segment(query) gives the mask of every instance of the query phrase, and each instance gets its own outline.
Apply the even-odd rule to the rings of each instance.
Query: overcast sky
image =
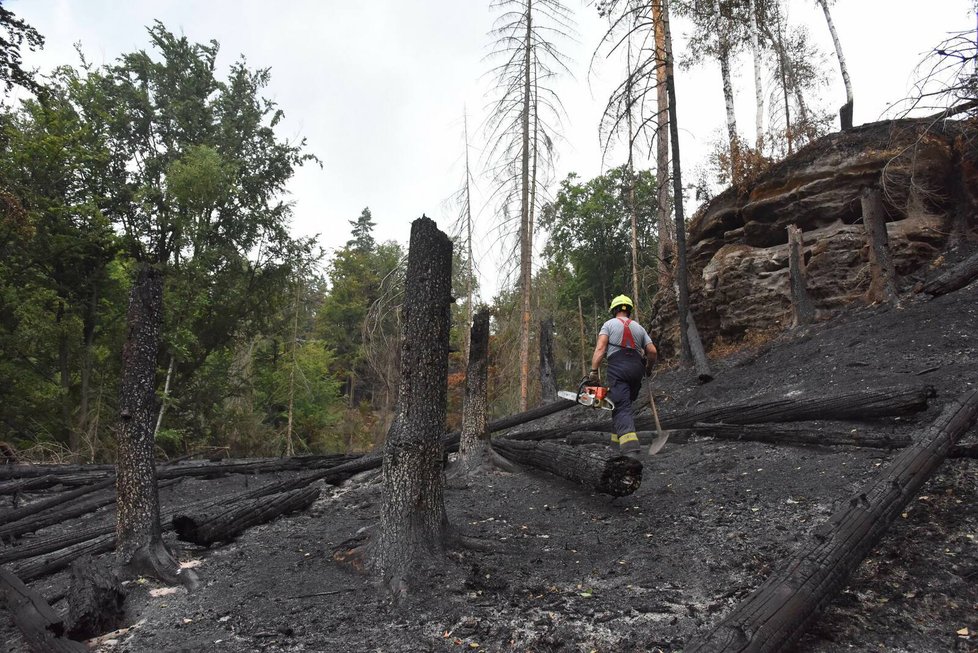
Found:
[[[78,42],[89,60],[97,64],[110,62],[122,53],[147,47],[146,26],[156,19],[194,41],[217,40],[221,45],[220,65],[225,67],[242,54],[252,67],[271,67],[272,79],[266,94],[286,112],[280,134],[290,139],[307,138],[308,147],[325,165],[301,168],[290,185],[297,234],[318,234],[325,249],[341,247],[349,237],[349,223],[368,205],[377,221],[377,238],[407,241],[410,221],[424,213],[448,231],[458,212],[447,201],[462,182],[462,115],[468,107],[473,163],[481,162],[482,134],[479,129],[487,109],[489,31],[494,18],[485,0],[131,0],[3,0],[6,6],[33,25],[48,40],[42,53],[24,55],[26,64],[44,69],[78,60],[73,47]],[[969,0],[838,0],[832,11],[854,84],[856,124],[881,118],[889,105],[910,93],[916,65],[949,32],[975,27]],[[574,171],[586,179],[603,172],[596,126],[609,91],[623,72],[608,62],[588,76],[588,65],[604,26],[590,2],[566,0],[577,16],[579,40],[562,44],[575,76],[559,82],[558,91],[567,110],[555,179]],[[721,134],[725,115],[718,66],[712,62],[680,73],[677,82],[684,174],[690,181],[703,164],[711,143]],[[820,103],[834,112],[845,96],[824,17],[813,0],[789,0],[789,21],[807,26],[825,54],[830,83]],[[498,269],[513,264],[494,244],[492,211],[479,206],[491,184],[482,179],[474,203],[480,223],[477,252],[487,300],[499,282]],[[738,121],[742,133],[751,139],[754,121],[752,63],[742,54],[735,65]],[[689,27],[678,20],[673,26],[679,51]]]

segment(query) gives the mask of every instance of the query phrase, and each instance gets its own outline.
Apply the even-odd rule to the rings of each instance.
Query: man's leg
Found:
[[[614,429],[618,437],[617,439],[621,453],[628,455],[637,455],[641,448],[635,429],[632,406],[633,396],[637,396],[629,379],[633,376],[635,364],[628,355],[621,354],[609,359],[607,375],[609,382],[609,397],[615,406],[612,415]]]

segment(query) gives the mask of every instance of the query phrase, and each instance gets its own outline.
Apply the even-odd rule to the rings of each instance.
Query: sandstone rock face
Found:
[[[719,337],[736,340],[750,330],[764,330],[789,326],[791,313],[788,268],[787,225],[795,224],[802,230],[809,292],[821,319],[862,298],[869,285],[868,254],[859,194],[867,186],[882,188],[887,218],[887,230],[901,288],[906,288],[919,279],[940,254],[952,230],[961,226],[972,235],[978,228],[973,198],[978,197],[978,162],[967,144],[978,134],[978,128],[966,122],[948,122],[935,126],[932,121],[906,120],[872,124],[821,138],[767,171],[748,187],[728,189],[696,212],[688,233],[691,305],[706,346]]]

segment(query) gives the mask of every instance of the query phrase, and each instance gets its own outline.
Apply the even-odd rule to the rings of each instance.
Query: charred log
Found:
[[[465,393],[459,449],[462,466],[470,469],[479,466],[481,461],[475,459],[484,457],[488,450],[489,429],[488,422],[488,359],[489,337],[489,310],[483,307],[475,314],[470,333],[469,359],[467,364]]]
[[[19,565],[13,571],[25,582],[29,582],[67,568],[76,560],[87,555],[94,556],[109,552],[115,548],[116,538],[114,533],[97,537],[68,548],[60,549],[49,555],[41,556]]]
[[[65,632],[73,639],[86,640],[116,629],[122,624],[126,613],[123,607],[126,594],[114,570],[104,563],[96,563],[89,555],[75,561],[71,567],[71,579],[67,597],[69,606],[64,621]]]
[[[941,464],[958,437],[969,430],[978,418],[978,391],[972,391],[949,403],[914,445],[903,451],[870,482],[859,491],[815,533],[814,541],[759,587],[706,635],[691,642],[684,650],[692,653],[723,652],[771,652],[785,650],[799,638],[887,530]]]
[[[626,496],[636,491],[641,486],[642,464],[637,460],[609,452],[600,447],[574,447],[549,441],[538,442],[498,439],[493,441],[493,449],[512,462],[542,470],[582,485],[598,492],[615,496]]]
[[[98,477],[104,478],[110,474],[115,473],[115,465],[89,465],[85,464],[67,465],[21,464],[0,466],[0,480],[27,479],[49,476],[59,478],[65,476],[82,476],[91,477],[93,482]]]
[[[106,492],[84,500],[71,502],[57,509],[45,511],[39,514],[35,514],[0,526],[0,540],[8,539],[21,536],[64,521],[75,518],[114,503],[116,499],[114,493]]]
[[[923,285],[920,292],[934,297],[946,294],[965,287],[978,278],[978,254],[974,254]]]
[[[686,321],[687,325],[689,346],[692,358],[697,375],[698,380],[702,383],[706,383],[713,380],[713,376],[709,364],[692,312],[690,311]]]
[[[37,514],[56,506],[62,506],[66,503],[83,496],[99,491],[111,488],[115,482],[114,478],[102,482],[82,487],[31,503],[20,508],[0,513],[0,526]]]
[[[82,644],[63,637],[64,630],[62,619],[41,596],[26,586],[22,580],[8,570],[0,568],[0,587],[7,607],[13,617],[13,621],[22,633],[31,651],[38,653],[85,653],[88,649]]]
[[[262,497],[256,499],[236,502],[229,508],[206,512],[179,512],[172,518],[172,524],[179,539],[204,546],[209,546],[214,543],[231,541],[246,529],[256,525],[266,523],[280,516],[306,509],[317,499],[321,491],[317,488],[309,487]]]

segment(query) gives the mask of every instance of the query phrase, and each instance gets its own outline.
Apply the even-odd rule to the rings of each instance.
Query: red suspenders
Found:
[[[623,337],[619,346],[623,348],[637,349],[630,328],[631,319],[616,318],[624,325]]]

